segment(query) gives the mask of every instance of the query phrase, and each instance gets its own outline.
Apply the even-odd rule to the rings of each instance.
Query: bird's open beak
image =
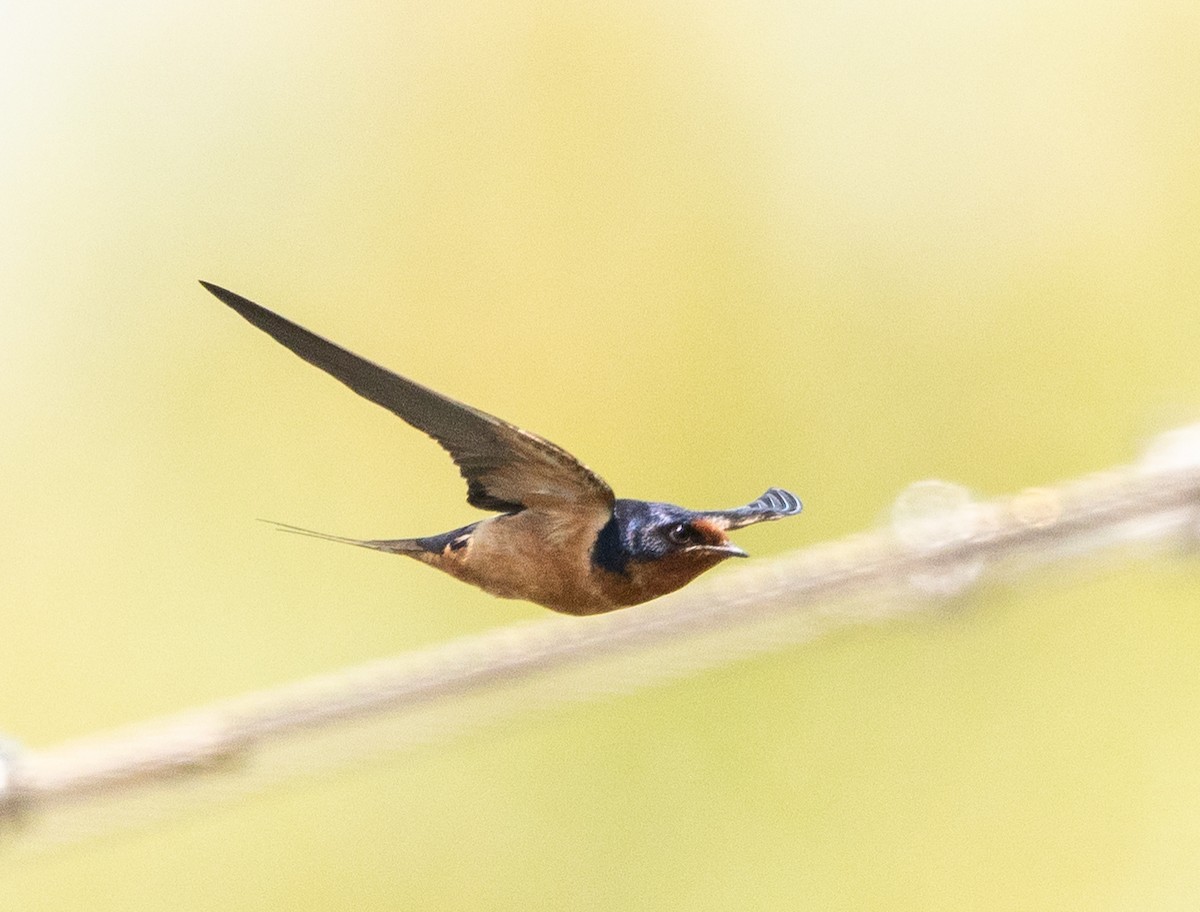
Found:
[[[748,553],[730,541],[723,544],[717,545],[707,545],[703,546],[705,550],[712,552],[719,553],[727,557],[737,557],[744,558],[749,557]]]

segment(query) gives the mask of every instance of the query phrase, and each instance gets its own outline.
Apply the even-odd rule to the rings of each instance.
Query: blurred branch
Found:
[[[1072,563],[1101,552],[1135,553],[1134,544],[1192,544],[1200,527],[1200,426],[1162,434],[1139,463],[996,500],[976,502],[962,488],[943,482],[917,482],[898,498],[889,527],[758,563],[650,604],[592,618],[554,618],[499,630],[214,705],[187,714],[43,751],[24,751],[0,741],[0,834],[21,847],[60,843],[152,819],[179,807],[256,790],[288,778],[352,763],[530,710],[636,688],[808,640],[835,628],[901,617],[960,598],[988,576],[1012,579],[1042,565]]]

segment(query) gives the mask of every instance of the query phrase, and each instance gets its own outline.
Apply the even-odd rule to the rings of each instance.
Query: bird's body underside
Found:
[[[596,614],[647,601],[677,589],[728,557],[746,555],[728,540],[727,530],[800,512],[800,501],[788,492],[773,488],[747,507],[722,511],[691,511],[668,504],[615,498],[607,484],[579,461],[555,444],[375,365],[244,298],[209,283],[201,283],[215,296],[296,354],[424,432],[448,450],[467,481],[469,504],[501,514],[443,534],[420,538],[376,540],[346,538],[284,525],[285,530],[411,557],[499,597],[528,600],[560,612],[579,615]]]
[[[285,531],[411,557],[498,597],[526,600],[563,613],[579,615],[597,614],[648,601],[681,588],[702,572],[731,556],[745,556],[731,545],[698,551],[665,555],[649,562],[629,560],[622,570],[606,568],[595,560],[595,546],[600,530],[576,523],[564,523],[545,513],[527,510],[491,518],[441,535],[395,540],[357,540],[278,523]]]

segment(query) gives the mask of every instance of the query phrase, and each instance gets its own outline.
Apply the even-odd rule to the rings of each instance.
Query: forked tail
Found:
[[[414,554],[427,550],[414,539],[382,540],[363,540],[329,534],[275,521],[265,520],[259,520],[272,524],[280,531],[390,553],[403,554]]]

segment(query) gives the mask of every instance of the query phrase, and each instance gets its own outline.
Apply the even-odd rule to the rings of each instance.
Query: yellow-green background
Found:
[[[545,434],[583,456],[624,495],[730,507],[780,483],[805,497],[803,518],[743,533],[738,541],[760,556],[873,525],[908,481],[937,475],[992,495],[1130,459],[1151,433],[1200,415],[1200,5],[1179,2],[864,2],[370,3],[7,3],[0,11],[0,729],[35,747],[538,615],[537,608],[490,598],[407,562],[272,534],[255,516],[367,536],[426,534],[471,520],[455,470],[436,446],[280,350],[198,288],[197,277],[227,285],[420,380]],[[645,693],[586,706],[48,856],[0,859],[0,902],[5,910],[312,909],[1195,909],[1200,903],[1200,628],[1196,563],[1165,561],[1066,584],[988,590],[954,621],[859,632]]]

